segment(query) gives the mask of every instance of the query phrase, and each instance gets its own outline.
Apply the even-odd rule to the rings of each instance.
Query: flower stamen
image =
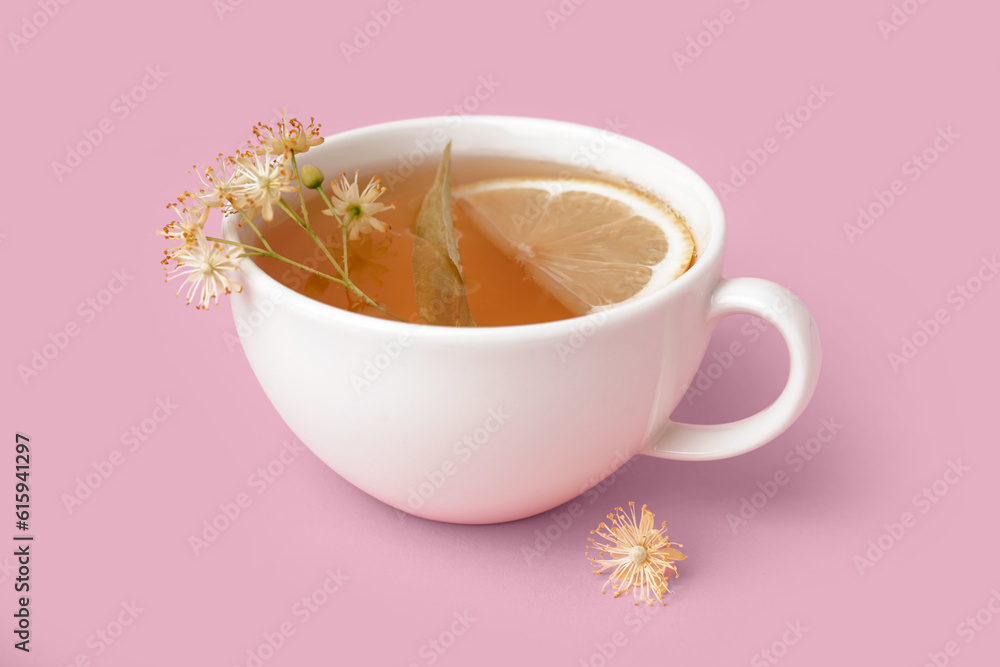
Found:
[[[592,536],[587,540],[601,551],[590,561],[600,567],[593,572],[599,575],[609,570],[613,570],[602,588],[602,594],[610,582],[615,598],[631,590],[636,604],[643,601],[651,606],[653,598],[663,604],[663,594],[668,591],[668,581],[671,576],[678,576],[675,561],[685,560],[686,556],[674,547],[683,545],[671,543],[666,534],[666,522],[658,529],[653,529],[655,515],[647,509],[645,505],[641,508],[640,517],[636,517],[634,502],[629,502],[630,511],[627,515],[622,507],[617,507],[607,518],[612,521],[610,527],[602,521],[596,530],[590,531],[607,542],[598,542]]]

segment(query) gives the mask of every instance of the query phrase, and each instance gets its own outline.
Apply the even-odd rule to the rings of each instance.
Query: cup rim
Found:
[[[709,209],[711,231],[705,249],[699,248],[698,260],[682,275],[670,283],[641,298],[587,314],[548,322],[474,327],[458,327],[397,321],[353,312],[316,300],[285,285],[266,272],[251,258],[239,258],[238,263],[244,284],[250,284],[266,293],[282,292],[282,304],[302,309],[313,317],[327,319],[331,324],[358,327],[400,336],[437,336],[450,339],[522,340],[526,338],[559,337],[569,334],[595,319],[603,323],[606,317],[624,319],[639,315],[685,292],[689,285],[694,285],[716,266],[724,248],[726,227],[721,203],[709,184],[694,170],[673,156],[653,146],[620,134],[611,133],[623,147],[656,154],[657,159],[665,160],[702,188],[709,195],[702,201]],[[414,129],[442,127],[456,119],[452,116],[428,116],[378,123],[328,135],[321,146],[311,149],[317,151],[336,141],[355,139],[398,129]],[[531,117],[495,115],[469,115],[461,117],[462,125],[501,126],[549,126],[554,131],[561,129],[592,132],[611,132],[600,128],[564,121]],[[223,219],[223,239],[238,240],[239,214],[229,213]]]

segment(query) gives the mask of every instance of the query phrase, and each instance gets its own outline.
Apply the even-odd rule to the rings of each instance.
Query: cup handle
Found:
[[[787,383],[774,403],[754,415],[738,421],[715,425],[694,425],[668,421],[643,446],[639,453],[663,458],[685,460],[712,460],[725,458],[749,452],[774,439],[786,430],[801,414],[811,398],[817,383],[822,357],[818,332],[812,316],[799,299],[785,288],[767,280],[752,278],[721,280],[713,292],[707,314],[708,320],[713,327],[724,316],[740,313],[756,315],[773,325],[784,337],[789,351],[790,367]]]

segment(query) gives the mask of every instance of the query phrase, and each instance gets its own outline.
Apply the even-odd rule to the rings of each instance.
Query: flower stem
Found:
[[[297,191],[300,200],[300,204],[303,218],[306,228],[309,228],[309,217],[301,182],[301,178],[294,151],[290,151],[290,159],[294,172],[296,181]]]
[[[347,225],[342,223],[341,227],[341,231],[343,251],[344,262],[345,268],[347,267],[348,257],[347,245],[348,241],[347,234]]]
[[[337,213],[333,205],[330,201],[325,192],[320,188],[318,190],[323,200],[327,206],[331,214],[337,221],[339,226],[343,227],[344,225],[343,221]]]
[[[376,302],[358,288],[353,283],[349,283],[348,288],[363,299],[366,303],[374,307],[393,318],[402,322],[407,322],[407,320],[390,311]]]
[[[209,241],[217,242],[244,248],[253,251],[250,253],[246,253],[242,256],[264,256],[273,258],[319,276],[323,278],[346,287],[352,287],[347,281],[337,278],[307,266],[283,256],[273,251],[266,251],[252,246],[215,237],[204,237]]]
[[[273,251],[261,249],[250,245],[215,237],[206,236],[205,239],[212,242],[222,243],[228,245],[235,246],[250,250],[257,253],[266,255],[273,254]]]
[[[329,250],[309,224],[307,214],[305,214],[305,205],[300,192],[300,201],[303,201],[303,211],[305,216],[305,220],[299,219],[283,199],[278,200],[279,206],[303,228],[320,248],[328,259],[345,281],[350,281],[345,262],[345,266],[342,268],[333,257]]]
[[[320,189],[324,200],[330,208],[341,227],[344,244],[344,263],[343,267],[335,260],[329,250],[308,223],[299,218],[282,198],[278,200],[278,204],[299,226],[303,228],[320,247],[328,259],[341,275],[343,279],[338,279],[303,265],[270,251],[270,256],[325,278],[346,287],[363,299],[365,302],[397,320],[406,322],[407,320],[382,307],[357,287],[349,277],[347,262],[346,237],[346,225],[336,213],[326,196]]]
[[[330,212],[337,222],[341,229],[342,235],[343,259],[345,270],[348,270],[347,231],[349,221],[345,223],[337,213],[333,205],[328,198],[325,192],[320,187],[319,192],[323,200],[327,206]]]
[[[288,205],[283,198],[278,199],[278,204],[298,225],[304,229],[308,229],[307,225]]]
[[[256,234],[267,250],[273,252],[273,251],[265,237],[253,222],[252,220],[242,208],[239,208],[234,205],[234,209],[238,211]]]
[[[344,280],[349,281],[349,277],[346,265],[346,260],[343,269],[334,258],[327,247],[312,228],[307,221],[304,222],[298,218],[283,200],[279,200],[279,205],[295,220],[320,248],[324,254]]]

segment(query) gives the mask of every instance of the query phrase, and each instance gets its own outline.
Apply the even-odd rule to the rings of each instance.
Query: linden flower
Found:
[[[242,288],[233,275],[238,269],[237,260],[243,252],[241,248],[233,246],[226,246],[217,242],[209,242],[199,230],[195,242],[178,250],[173,257],[177,264],[168,280],[180,277],[185,278],[175,296],[179,296],[185,284],[190,284],[186,297],[186,304],[192,303],[192,299],[196,297],[196,308],[207,309],[210,301],[214,299],[217,306],[219,294],[228,294],[232,291],[241,292]]]
[[[186,247],[194,243],[198,235],[202,233],[203,227],[208,215],[208,211],[205,207],[192,210],[183,205],[171,204],[167,207],[173,209],[178,219],[170,222],[158,233],[167,240],[180,242],[180,246],[171,251],[165,251],[167,258],[163,259],[164,263],[175,256]]]
[[[373,177],[363,191],[359,191],[359,187],[357,183],[358,171],[355,170],[354,182],[349,182],[345,174],[331,184],[333,196],[332,203],[335,211],[348,226],[348,236],[351,241],[359,240],[361,234],[366,234],[376,230],[383,233],[388,230],[389,226],[374,217],[375,214],[394,207],[394,205],[387,206],[374,201],[385,192],[377,177]],[[323,210],[324,215],[334,215],[328,210]]]
[[[324,140],[319,134],[321,125],[315,123],[315,119],[311,117],[309,125],[305,126],[297,119],[286,120],[282,111],[282,118],[276,123],[277,133],[269,126],[261,123],[253,127],[253,131],[261,145],[256,151],[258,155],[264,155],[269,153],[275,155],[283,155],[287,153],[301,154],[306,152],[312,147],[322,144]]]
[[[588,541],[601,551],[597,556],[609,556],[605,558],[591,558],[591,564],[601,565],[594,573],[599,575],[609,569],[614,569],[602,588],[602,595],[608,583],[612,584],[615,598],[631,589],[636,606],[641,601],[651,605],[654,598],[664,604],[662,595],[668,590],[669,570],[678,575],[674,562],[687,557],[672,546],[684,545],[672,545],[665,533],[666,522],[658,529],[654,529],[654,514],[643,505],[641,512],[641,520],[637,522],[633,502],[629,502],[630,515],[626,515],[622,507],[618,507],[608,517],[612,522],[611,528],[602,522],[592,533],[609,541],[605,544],[599,543],[591,536]]]
[[[233,205],[241,209],[251,218],[259,212],[264,220],[269,221],[273,219],[273,204],[281,199],[282,193],[295,191],[296,187],[291,184],[294,174],[286,157],[274,158],[264,158],[248,153],[243,153],[235,161],[236,169],[232,191]]]
[[[189,195],[199,202],[200,206],[208,208],[222,207],[229,202],[235,188],[239,183],[235,169],[232,174],[227,174],[227,167],[221,153],[216,159],[218,168],[210,166],[196,172],[204,187],[197,193]]]

